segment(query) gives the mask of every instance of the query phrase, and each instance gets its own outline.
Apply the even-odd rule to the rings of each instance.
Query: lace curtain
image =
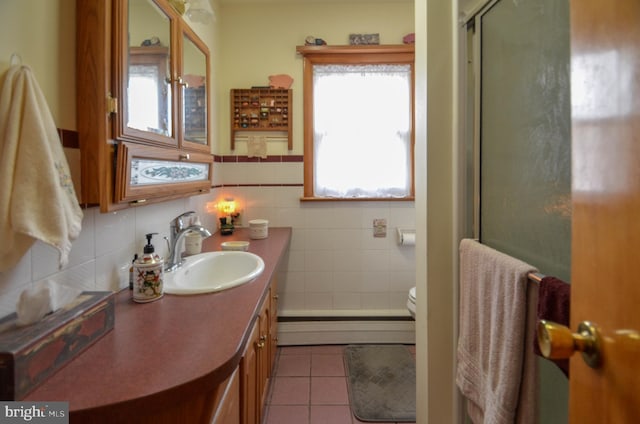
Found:
[[[316,196],[350,198],[366,197],[381,198],[399,198],[411,195],[411,146],[412,82],[410,65],[385,64],[381,65],[313,65],[314,133],[314,192]]]

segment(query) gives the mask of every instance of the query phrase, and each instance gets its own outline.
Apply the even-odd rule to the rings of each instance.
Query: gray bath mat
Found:
[[[416,422],[416,389],[415,360],[405,346],[399,345],[350,345],[345,348],[344,354],[349,394],[353,413],[360,421],[383,422]]]

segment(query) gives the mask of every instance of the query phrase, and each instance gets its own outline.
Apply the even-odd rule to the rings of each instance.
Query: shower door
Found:
[[[571,150],[569,1],[565,0],[500,0],[492,3],[476,17],[475,26],[478,39],[480,65],[479,122],[479,239],[485,244],[537,267],[541,273],[570,281],[571,233]],[[550,362],[539,358],[539,423],[567,423],[568,385],[566,377]]]

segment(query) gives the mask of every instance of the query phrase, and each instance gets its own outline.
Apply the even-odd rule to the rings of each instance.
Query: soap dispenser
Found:
[[[158,233],[146,233],[147,244],[144,247],[144,254],[134,262],[134,278],[133,301],[140,303],[144,303],[156,300],[163,296],[163,281],[164,261],[160,256],[155,253],[155,249],[151,242],[152,236]]]

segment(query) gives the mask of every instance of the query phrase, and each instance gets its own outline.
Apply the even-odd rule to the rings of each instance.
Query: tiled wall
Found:
[[[58,251],[42,242],[36,242],[14,269],[0,273],[0,317],[13,312],[20,294],[24,289],[44,281],[51,280],[56,283],[89,290],[117,290],[128,286],[128,272],[133,254],[142,251],[145,241],[144,234],[151,232],[158,232],[159,236],[154,236],[154,242],[158,252],[166,252],[166,242],[161,238],[169,235],[169,221],[186,210],[198,211],[204,226],[215,229],[215,216],[206,213],[207,207],[212,201],[212,194],[207,194],[190,198],[103,214],[96,208],[85,209],[81,234],[73,243],[68,265],[62,270],[58,269]]]
[[[0,317],[13,312],[20,293],[26,288],[47,280],[88,290],[119,290],[128,284],[128,271],[133,253],[142,251],[145,233],[160,232],[154,239],[158,251],[165,252],[167,243],[161,238],[168,235],[170,220],[184,211],[193,210],[199,212],[203,225],[213,230],[217,229],[217,216],[206,212],[214,210],[215,203],[225,197],[234,197],[242,209],[241,222],[245,226],[249,219],[267,218],[272,226],[289,226],[293,228],[293,237],[288,258],[280,280],[281,315],[319,315],[404,313],[408,290],[415,284],[415,269],[414,248],[396,245],[395,227],[413,227],[415,223],[413,202],[337,202],[311,203],[298,201],[302,195],[302,161],[273,162],[273,158],[266,162],[243,162],[217,162],[215,167],[218,180],[227,182],[215,188],[210,194],[103,214],[96,208],[85,209],[82,231],[78,239],[74,241],[68,266],[61,270],[57,268],[58,254],[56,249],[37,241],[15,268],[0,274]],[[373,238],[373,218],[386,218],[388,225],[387,238]]]
[[[241,221],[244,226],[249,220],[259,218],[268,219],[271,226],[289,226],[293,228],[293,237],[285,270],[279,283],[280,301],[280,314],[292,316],[327,315],[377,315],[406,313],[406,302],[409,289],[415,285],[415,255],[413,247],[396,245],[396,227],[415,228],[414,202],[381,201],[377,202],[301,202],[303,170],[301,159],[276,156],[260,161],[225,156],[216,163],[216,181],[224,182],[214,189],[216,199],[233,197],[242,209]],[[382,218],[387,219],[387,238],[373,238],[373,219]]]

